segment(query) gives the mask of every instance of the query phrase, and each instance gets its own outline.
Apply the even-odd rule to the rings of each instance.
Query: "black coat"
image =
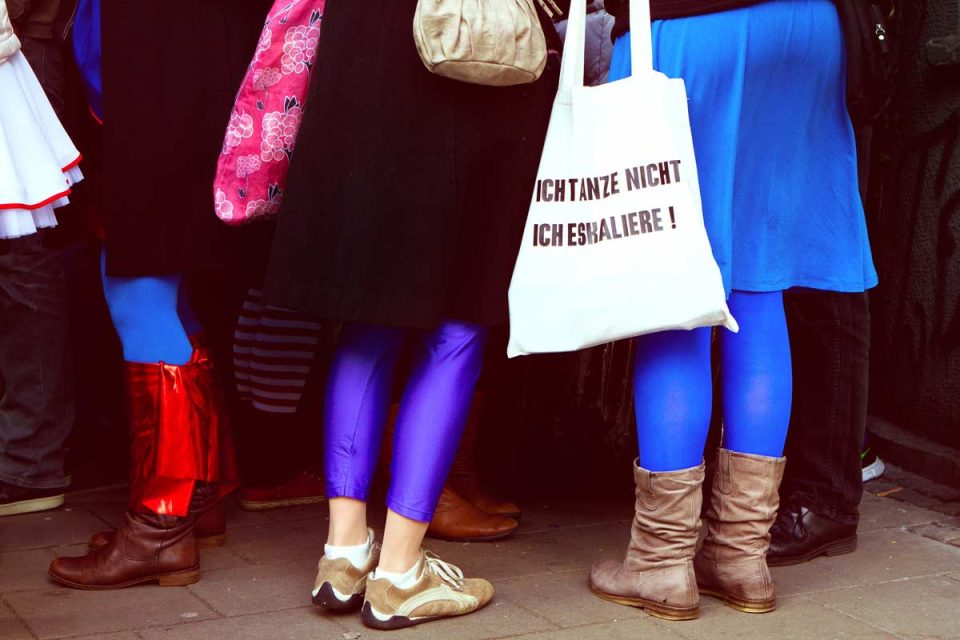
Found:
[[[317,65],[292,165],[284,209],[280,216],[266,286],[267,302],[333,319],[429,329],[448,317],[491,325],[506,321],[508,285],[518,251],[558,79],[559,59],[554,54],[541,80],[533,84],[506,88],[483,87],[444,79],[427,71],[417,54],[411,30],[416,0],[327,0]],[[550,22],[543,21],[552,39],[557,37]]]
[[[104,206],[108,274],[118,276],[164,275],[225,266],[239,250],[236,246],[258,229],[230,229],[216,218],[213,208],[212,181],[235,95],[253,53],[271,0],[102,0],[102,24],[104,105]]]

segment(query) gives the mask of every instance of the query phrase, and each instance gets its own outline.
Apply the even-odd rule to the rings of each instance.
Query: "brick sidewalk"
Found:
[[[356,616],[325,617],[309,604],[309,594],[326,527],[326,508],[304,507],[257,514],[232,511],[227,546],[203,551],[203,579],[188,588],[139,587],[113,592],[85,592],[56,587],[45,578],[47,565],[57,554],[79,555],[89,534],[117,523],[123,508],[125,489],[70,495],[65,510],[0,519],[0,640],[63,638],[118,640],[196,639],[201,640],[361,640],[377,637],[457,640],[524,637],[533,640],[609,640],[761,638],[960,638],[960,545],[944,535],[928,537],[931,523],[942,523],[936,530],[951,530],[950,516],[868,494],[863,500],[859,550],[855,554],[774,570],[780,602],[777,612],[760,616],[738,613],[705,596],[698,621],[665,623],[628,607],[606,603],[591,595],[584,584],[588,567],[596,559],[623,555],[631,505],[550,504],[527,505],[520,535],[500,544],[459,544],[430,541],[427,546],[472,574],[493,580],[498,596],[490,607],[470,617],[387,634],[364,629]]]

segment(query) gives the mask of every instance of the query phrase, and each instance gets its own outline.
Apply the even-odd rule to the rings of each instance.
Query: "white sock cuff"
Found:
[[[324,553],[328,559],[334,560],[343,558],[348,560],[356,568],[361,569],[368,563],[371,555],[374,538],[373,530],[368,528],[368,537],[366,542],[360,545],[340,546],[324,544]]]
[[[375,571],[374,575],[374,579],[387,579],[395,586],[402,589],[407,589],[415,585],[417,581],[420,565],[419,559],[411,568],[403,572],[392,572],[386,571],[378,567]]]

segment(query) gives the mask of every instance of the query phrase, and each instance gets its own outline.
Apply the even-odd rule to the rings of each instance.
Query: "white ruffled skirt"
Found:
[[[57,226],[55,210],[68,204],[72,186],[84,178],[78,167],[81,156],[60,123],[40,84],[21,52],[0,64],[0,179],[0,239],[17,238],[35,233],[39,229]]]

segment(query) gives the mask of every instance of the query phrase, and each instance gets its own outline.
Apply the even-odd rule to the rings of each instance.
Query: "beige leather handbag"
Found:
[[[494,86],[505,86],[532,83],[540,77],[547,60],[546,40],[540,24],[534,0],[419,0],[414,19],[414,37],[419,54],[427,69],[440,76],[469,83]],[[537,0],[549,16],[561,13],[552,0]]]

